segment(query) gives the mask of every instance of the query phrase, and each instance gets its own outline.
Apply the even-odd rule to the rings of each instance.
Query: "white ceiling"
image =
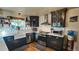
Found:
[[[55,10],[62,9],[64,7],[1,7],[1,9],[2,9],[15,12],[16,13],[22,13],[22,14],[27,16],[28,15],[40,15],[48,13]]]

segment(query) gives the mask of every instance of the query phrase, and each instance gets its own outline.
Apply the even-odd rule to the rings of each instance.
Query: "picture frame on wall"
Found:
[[[72,16],[74,17],[70,17],[70,22],[78,22],[78,16]]]

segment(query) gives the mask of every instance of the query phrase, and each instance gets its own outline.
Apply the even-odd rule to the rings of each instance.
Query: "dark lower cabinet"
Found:
[[[51,48],[57,51],[63,51],[64,38],[65,37],[61,37],[49,35],[44,35],[46,36],[38,36],[38,40],[37,43],[44,46]]]
[[[26,37],[22,38],[21,38],[14,40],[14,36],[6,36],[8,37],[3,37],[3,38],[5,42],[7,47],[8,47],[9,51],[11,51],[16,50],[16,49],[21,47],[25,45],[26,45]]]
[[[34,42],[36,39],[36,33],[32,33],[31,38]]]
[[[51,36],[47,36],[47,45],[46,43],[47,47],[54,49],[58,51],[62,51],[63,50],[63,46],[64,38],[63,37]]]
[[[46,36],[38,36],[38,38],[37,43],[43,46],[46,46]]]
[[[32,39],[35,41],[39,40],[38,39],[38,33],[33,32],[32,35]]]
[[[46,42],[46,36],[38,36],[38,40],[40,40]]]

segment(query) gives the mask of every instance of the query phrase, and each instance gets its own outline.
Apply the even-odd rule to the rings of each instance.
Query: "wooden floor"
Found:
[[[36,43],[34,42],[29,44],[28,44],[27,48],[24,49],[24,51],[40,51],[40,49],[36,48]],[[45,48],[44,51],[54,51],[54,50],[49,48]]]

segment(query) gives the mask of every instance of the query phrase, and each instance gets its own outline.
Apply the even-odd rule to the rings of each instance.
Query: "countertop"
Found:
[[[64,37],[64,34],[60,35],[60,34],[48,33],[42,35],[49,35],[53,36]],[[39,35],[41,34],[39,32],[35,32]]]
[[[61,37],[64,37],[64,35],[57,34],[51,33],[46,34],[49,35]]]

